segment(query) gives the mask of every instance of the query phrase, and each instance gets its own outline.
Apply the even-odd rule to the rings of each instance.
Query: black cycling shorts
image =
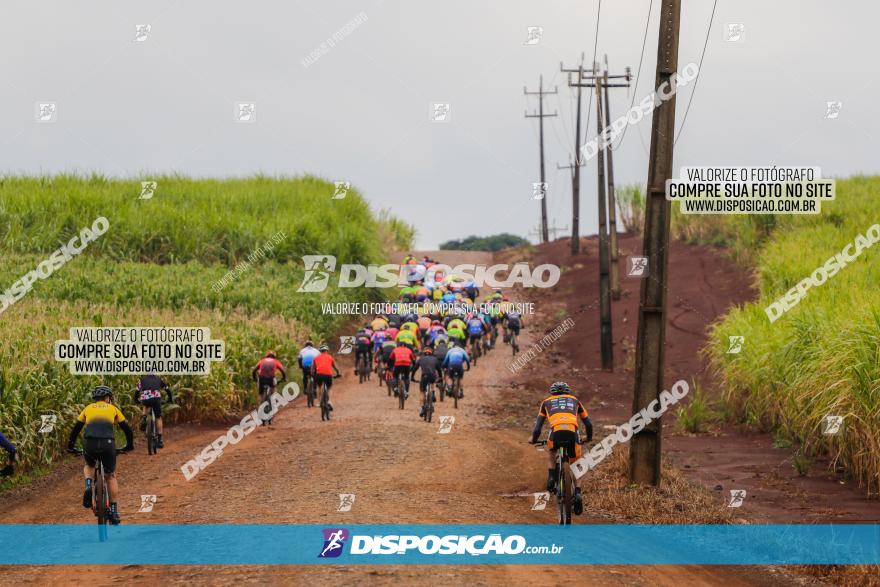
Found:
[[[333,375],[329,375],[315,374],[314,378],[316,389],[320,389],[321,384],[327,384],[328,391],[332,386],[333,380]]]
[[[274,388],[276,384],[275,378],[262,377],[258,377],[258,382],[260,393],[266,388]]]
[[[427,389],[428,385],[437,382],[437,373],[428,373],[422,372],[420,379],[420,390],[424,393]]]
[[[519,322],[518,321],[516,322],[508,322],[507,327],[507,328],[510,332],[514,332],[517,336],[520,334],[520,330],[521,326]]]
[[[115,472],[116,464],[116,448],[114,439],[85,438],[84,445],[84,458],[88,466],[95,467],[97,462],[100,461],[104,468],[105,472],[109,474]]]
[[[564,448],[565,452],[565,456],[571,460],[580,458],[578,440],[578,435],[576,431],[562,430],[558,430],[551,433],[548,440],[552,443],[552,447],[547,447],[553,450]]]
[[[463,365],[454,366],[450,365],[451,366],[446,367],[449,376],[454,376],[456,375],[463,378],[464,374],[464,370]]]
[[[157,397],[149,398],[140,401],[141,405],[152,409],[154,416],[158,419],[162,417],[162,405],[161,398]]]

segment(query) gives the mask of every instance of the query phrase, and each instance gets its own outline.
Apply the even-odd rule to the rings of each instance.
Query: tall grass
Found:
[[[620,219],[626,231],[638,234],[642,232],[644,227],[645,197],[643,187],[638,184],[630,184],[619,187],[615,191],[615,198],[620,214]]]
[[[342,262],[373,262],[385,257],[376,233],[382,229],[382,222],[371,214],[368,204],[355,189],[350,189],[344,199],[332,200],[333,184],[315,177],[289,178],[254,177],[245,179],[195,180],[172,176],[145,178],[157,181],[157,191],[152,199],[140,200],[140,180],[112,180],[97,176],[85,177],[63,175],[47,177],[0,177],[0,250],[21,253],[49,253],[99,216],[106,216],[111,222],[111,230],[88,248],[88,252],[118,260],[161,263],[197,261],[234,265],[280,230],[289,235],[273,252],[279,262],[298,261],[302,254],[333,253]],[[386,215],[383,222],[395,224],[389,230],[396,239],[406,240],[405,224]]]
[[[391,249],[411,248],[415,230],[386,211],[375,217],[356,190],[349,190],[344,199],[332,200],[334,184],[313,177],[194,180],[173,176],[153,178],[159,185],[152,199],[140,200],[140,181],[109,180],[102,177],[57,176],[33,178],[0,178],[0,290],[5,290],[98,216],[108,217],[111,229],[47,279],[37,281],[28,295],[0,314],[0,428],[18,447],[23,470],[48,464],[58,456],[75,417],[88,398],[89,390],[101,380],[117,390],[116,400],[130,417],[137,413],[131,398],[135,377],[75,377],[53,357],[53,341],[67,338],[70,326],[210,326],[213,338],[225,340],[226,361],[213,364],[209,377],[168,377],[176,391],[176,409],[169,413],[170,420],[191,421],[224,419],[256,402],[249,370],[269,347],[293,370],[298,345],[307,338],[328,340],[349,318],[321,313],[321,302],[378,300],[382,292],[361,288],[341,290],[332,285],[320,294],[297,294],[304,272],[299,256],[318,253],[335,255],[339,263],[382,263]],[[246,270],[220,288],[211,286],[280,231],[284,233],[266,257],[252,262]],[[53,433],[39,434],[41,415],[55,414],[59,421]]]
[[[880,178],[859,177],[838,182],[837,201],[823,204],[821,217],[781,217],[754,255],[760,290],[759,301],[733,309],[714,329],[706,352],[722,376],[725,400],[735,417],[765,430],[775,429],[800,443],[803,454],[829,453],[833,463],[843,465],[870,493],[880,491],[880,286],[880,248],[871,248],[820,287],[811,289],[799,304],[771,325],[763,309],[880,219]],[[822,422],[827,415],[844,416],[844,426],[837,436],[822,435]],[[743,350],[738,354],[727,354],[728,336],[745,335]],[[749,223],[731,216],[729,229],[731,238],[740,239],[738,228]],[[745,230],[739,246],[751,241],[755,233]]]

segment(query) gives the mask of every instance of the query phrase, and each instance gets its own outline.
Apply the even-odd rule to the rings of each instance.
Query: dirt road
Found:
[[[380,523],[554,523],[554,510],[532,511],[531,492],[541,490],[545,473],[543,457],[525,443],[528,430],[506,427],[489,414],[513,392],[507,384],[507,348],[494,351],[466,376],[466,397],[456,411],[449,402],[440,403],[436,416],[455,415],[451,433],[438,434],[439,424],[420,421],[413,399],[402,413],[375,380],[359,386],[353,374],[350,359],[343,359],[345,377],[334,386],[334,420],[322,424],[318,410],[306,408],[302,397],[280,411],[272,428],[259,428],[190,481],[186,481],[179,467],[227,428],[180,427],[168,433],[168,447],[156,457],[147,457],[142,442],[137,453],[120,457],[121,509],[125,523]],[[550,569],[524,566],[446,567],[259,567],[241,566],[169,567],[132,565],[119,567],[5,567],[0,578],[2,584],[64,584],[87,582],[94,585],[155,583],[224,585],[246,583],[273,584],[314,584],[317,579],[343,585],[385,584],[406,585],[503,585],[593,583],[608,585],[775,585],[788,583],[787,575],[755,568],[640,567],[563,567]],[[80,463],[71,459],[50,476],[29,487],[0,496],[1,523],[94,523],[79,503],[81,485]],[[351,512],[336,512],[341,492],[357,496]],[[157,501],[151,513],[137,513],[141,495],[157,495]],[[529,344],[538,333],[524,333],[523,344]],[[496,468],[502,458],[516,466]],[[144,548],[175,548],[170,544]],[[577,523],[592,521],[586,516]]]

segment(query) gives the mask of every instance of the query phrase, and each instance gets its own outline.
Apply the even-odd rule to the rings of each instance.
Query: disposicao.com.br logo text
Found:
[[[339,267],[336,285],[340,288],[366,287],[371,288],[383,288],[423,283],[427,287],[446,284],[452,280],[452,288],[460,287],[464,289],[471,287],[509,288],[517,285],[528,288],[547,288],[555,286],[560,279],[561,271],[557,265],[541,264],[533,268],[526,262],[511,264],[480,265],[476,264],[460,264],[453,267],[445,264],[419,265],[386,264],[380,265],[343,264]],[[297,291],[311,293],[324,291],[330,284],[332,276],[336,273],[337,259],[331,255],[306,255],[302,257],[305,269],[303,281]]]

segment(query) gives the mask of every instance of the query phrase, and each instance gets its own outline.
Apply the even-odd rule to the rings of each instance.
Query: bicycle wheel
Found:
[[[571,471],[567,459],[564,459],[559,474],[559,483],[560,487],[557,493],[557,504],[559,515],[559,523],[562,525],[570,525],[572,514],[572,497],[573,493]],[[564,453],[562,448],[559,452]]]
[[[314,381],[312,377],[309,377],[306,387],[307,405],[308,408],[314,407],[315,403],[315,397],[316,393]]]
[[[405,408],[405,382],[400,382],[398,379],[397,389],[397,393],[399,401],[399,409],[402,410]]]
[[[426,411],[426,418],[427,422],[431,423],[434,410],[434,406],[433,395],[434,393],[433,384],[429,384],[427,394],[428,392]]]
[[[328,391],[326,383],[322,385],[322,392],[320,405],[321,411],[322,421],[330,419],[330,415],[328,395]]]
[[[157,438],[155,417],[150,407],[150,414],[148,418],[146,436],[147,434],[147,446],[149,455],[153,455],[157,453]]]
[[[99,461],[96,468],[93,480],[93,497],[94,509],[97,519],[98,525],[106,525],[109,521],[109,515],[103,466]]]
[[[517,353],[519,349],[517,342],[517,338],[516,333],[512,332],[510,336],[510,342],[512,350],[512,354],[515,356]]]
[[[454,379],[452,392],[453,391],[454,404],[454,408],[457,409],[460,392],[461,377],[457,376]]]

